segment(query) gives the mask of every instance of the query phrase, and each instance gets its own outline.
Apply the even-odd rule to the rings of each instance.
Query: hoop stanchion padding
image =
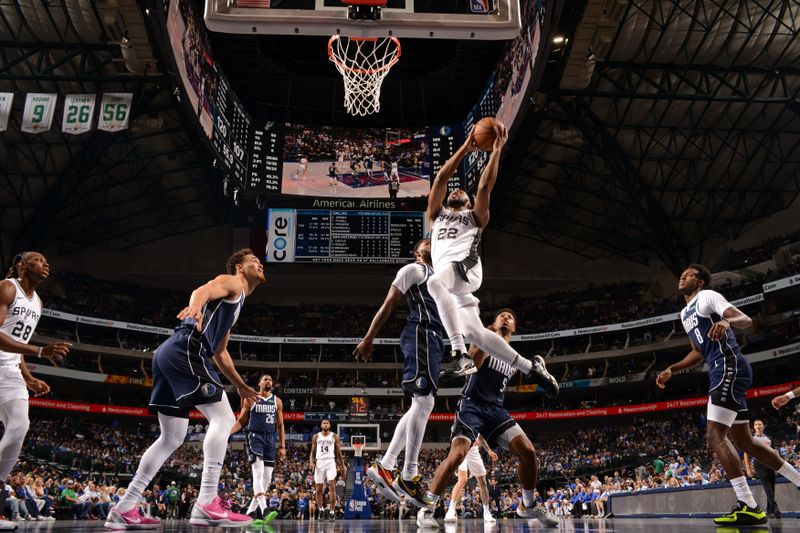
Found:
[[[330,38],[328,46],[328,55],[344,79],[344,105],[350,115],[363,116],[380,112],[380,92],[382,83],[392,66],[399,60],[401,53],[400,41],[396,37],[362,38],[335,35]]]

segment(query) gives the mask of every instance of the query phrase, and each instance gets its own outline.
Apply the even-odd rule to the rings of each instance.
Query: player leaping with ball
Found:
[[[543,358],[538,355],[531,360],[524,358],[497,334],[484,328],[479,315],[478,300],[471,294],[481,288],[482,270],[480,255],[481,236],[490,219],[489,207],[491,192],[497,180],[500,156],[508,137],[506,127],[494,119],[494,141],[491,155],[478,183],[474,206],[464,189],[455,189],[450,193],[444,206],[448,182],[468,152],[476,149],[474,130],[469,135],[465,142],[439,171],[432,185],[428,201],[427,215],[432,225],[431,239],[434,274],[428,279],[428,289],[437,304],[440,317],[452,345],[452,372],[458,375],[469,375],[477,370],[466,349],[467,341],[531,377],[549,398],[558,396],[558,382],[547,370]]]

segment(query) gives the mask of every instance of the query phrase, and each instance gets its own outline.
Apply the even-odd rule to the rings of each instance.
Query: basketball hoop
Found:
[[[354,457],[362,457],[363,452],[365,444],[363,442],[359,443],[355,442],[352,445],[354,452]]]
[[[350,115],[363,116],[380,112],[380,91],[382,83],[391,68],[400,58],[401,48],[399,39],[393,36],[380,38],[364,38],[333,35],[328,42],[328,55],[344,79],[344,105]]]

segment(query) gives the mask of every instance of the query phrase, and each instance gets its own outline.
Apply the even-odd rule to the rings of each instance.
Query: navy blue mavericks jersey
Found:
[[[203,307],[202,330],[199,334],[202,350],[201,355],[207,358],[211,357],[219,347],[230,330],[235,324],[245,300],[244,291],[237,299],[219,299],[210,301]],[[193,337],[198,335],[196,328],[196,320],[190,317],[183,320],[176,330],[191,328]]]
[[[493,404],[502,406],[504,401],[504,394],[508,381],[517,371],[514,367],[492,356],[487,356],[478,371],[468,376],[462,392],[463,396],[478,404],[488,405]]]
[[[727,361],[743,357],[741,350],[731,329],[727,330],[725,338],[720,341],[711,341],[708,336],[708,332],[713,324],[722,319],[722,313],[732,305],[720,294],[711,290],[701,290],[681,312],[680,316],[684,329],[692,342],[702,354],[712,373],[716,370],[723,371],[721,367]]]
[[[427,281],[433,274],[432,267],[424,263],[418,262],[402,267],[398,273],[392,285],[404,293],[409,309],[407,321],[409,325],[420,326],[426,329],[434,331],[443,336],[444,328],[441,322],[436,304],[427,288]]]
[[[251,433],[256,433],[264,435],[270,435],[276,433],[277,415],[277,404],[275,395],[271,394],[268,398],[261,397],[251,406],[247,430]]]

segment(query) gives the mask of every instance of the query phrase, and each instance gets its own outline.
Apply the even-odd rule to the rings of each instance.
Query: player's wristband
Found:
[[[784,394],[790,399],[794,399],[796,396],[794,392],[795,391],[790,391]]]
[[[37,358],[41,358],[42,357],[43,347],[44,346],[39,346],[37,353]]]

